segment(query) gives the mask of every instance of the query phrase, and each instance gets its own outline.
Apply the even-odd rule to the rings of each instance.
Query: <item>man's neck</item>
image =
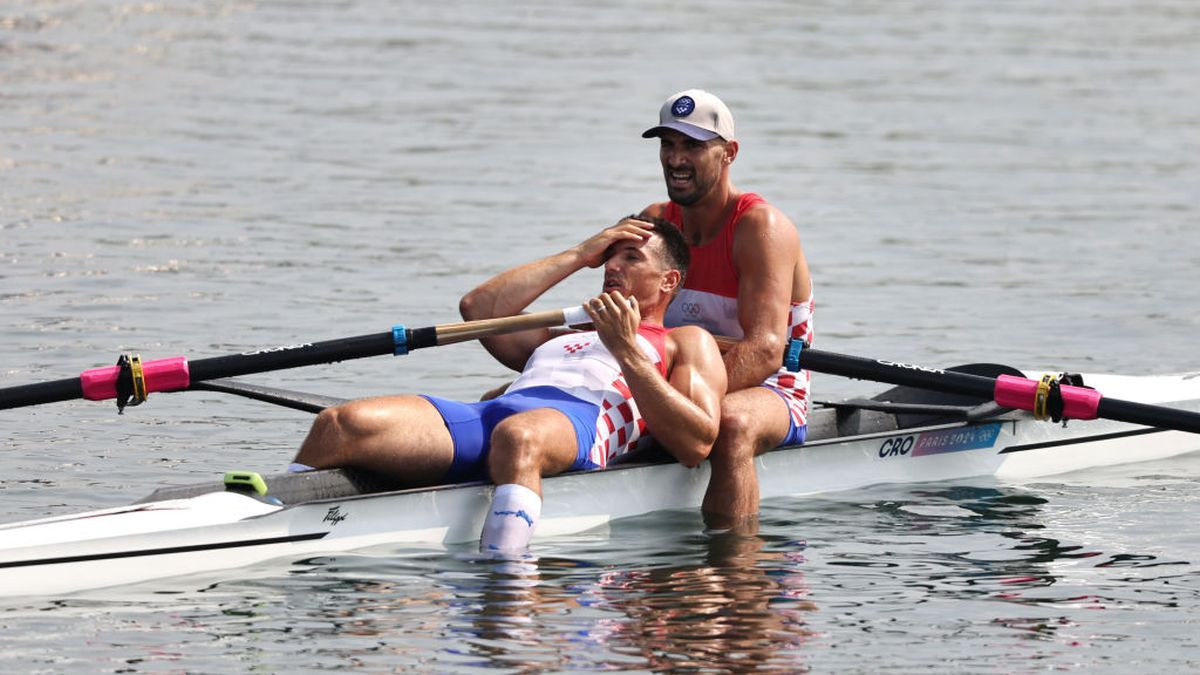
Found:
[[[641,315],[641,322],[659,326],[664,325],[665,313],[667,307],[666,303],[647,306],[639,304]]]
[[[690,246],[700,246],[708,243],[714,239],[724,227],[732,213],[741,194],[732,185],[726,184],[722,187],[716,188],[701,200],[691,206],[681,206],[681,228]]]

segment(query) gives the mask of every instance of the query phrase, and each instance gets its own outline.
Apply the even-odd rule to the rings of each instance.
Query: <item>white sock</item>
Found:
[[[519,552],[527,549],[540,516],[542,500],[534,491],[517,484],[504,484],[496,487],[493,500],[484,523],[480,545],[481,551]]]
[[[295,473],[311,471],[315,470],[315,468],[311,466],[304,464],[296,462],[292,462],[287,468],[287,473]]]

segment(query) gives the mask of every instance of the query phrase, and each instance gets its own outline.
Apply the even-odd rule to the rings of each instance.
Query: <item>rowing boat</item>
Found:
[[[378,546],[445,545],[477,540],[493,486],[478,482],[402,490],[378,477],[346,469],[260,477],[248,472],[230,472],[225,481],[161,489],[132,505],[0,526],[0,596],[53,595],[177,576]],[[898,386],[874,397],[821,404],[811,412],[808,443],[767,452],[756,459],[762,498],[809,495],[879,484],[975,479],[1023,480],[1093,467],[1162,459],[1200,450],[1200,435],[1104,419],[1048,425],[1027,413],[958,395],[945,396]],[[535,541],[596,528],[614,520],[662,510],[698,508],[708,481],[708,465],[690,469],[652,454],[596,471],[570,473],[543,480],[544,506]],[[1200,412],[1200,373],[1168,376],[1085,375],[1087,384],[1128,401]]]

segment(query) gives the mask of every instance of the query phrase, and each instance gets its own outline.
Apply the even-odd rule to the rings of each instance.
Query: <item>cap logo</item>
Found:
[[[695,101],[689,96],[682,96],[676,100],[672,106],[672,114],[676,117],[685,117],[691,114],[695,108]]]

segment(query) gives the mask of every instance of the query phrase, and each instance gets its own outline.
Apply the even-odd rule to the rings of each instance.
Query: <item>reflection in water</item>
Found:
[[[550,581],[547,573],[560,562],[529,560],[481,560],[479,574],[468,582],[469,589],[459,585],[455,592],[461,614],[451,628],[461,640],[460,652],[474,658],[469,662],[478,666],[501,666],[527,672],[568,668],[573,658],[567,636],[552,627],[580,606],[569,590]],[[570,568],[570,563],[563,560],[563,567]]]
[[[1188,578],[1195,566],[1183,561],[1162,560],[1146,552],[1121,550],[1122,542],[1088,540],[1088,524],[1097,513],[1085,507],[1064,515],[1063,499],[1047,500],[1034,489],[947,486],[891,491],[890,498],[836,503],[817,511],[826,520],[844,519],[844,532],[859,534],[852,544],[820,542],[818,555],[830,546],[829,558],[809,567],[809,582],[819,587],[822,607],[854,616],[869,616],[894,607],[912,617],[928,617],[932,634],[970,630],[977,636],[991,636],[992,644],[1004,644],[1007,639],[1049,641],[1068,647],[1091,643],[1087,636],[1108,623],[1082,617],[1097,609],[1172,608],[1191,603]],[[1081,521],[1082,528],[1062,528],[1064,519]],[[958,606],[957,616],[947,617],[939,607]],[[1129,576],[1114,578],[1109,569],[1130,569]],[[919,623],[911,623],[905,630],[917,637]]]
[[[561,557],[510,561],[476,561],[476,573],[453,578],[454,615],[448,628],[458,636],[457,654],[465,665],[513,668],[521,672],[580,669],[626,669],[732,671],[749,670],[793,672],[804,670],[799,649],[812,636],[806,616],[815,609],[799,568],[804,562],[801,543],[783,542],[777,550],[769,550],[763,537],[727,534],[700,539],[691,562],[652,568],[603,568]]]
[[[609,573],[600,579],[597,592],[604,607],[619,610],[625,617],[608,623],[609,634],[592,636],[615,646],[626,645],[653,669],[781,670],[794,672],[803,668],[799,649],[812,635],[806,616],[815,609],[799,568],[804,562],[801,543],[785,551],[767,551],[763,537],[729,532],[708,537],[703,563]]]
[[[124,589],[112,603],[77,600],[3,614],[9,623],[27,615],[46,631],[87,635],[70,654],[81,657],[96,645],[121,646],[119,668],[211,672],[216,661],[274,673],[357,667],[370,672],[499,669],[509,672],[573,672],[603,670],[714,672],[844,671],[850,657],[855,665],[880,663],[902,673],[921,670],[934,660],[950,670],[973,673],[1018,658],[1051,653],[1070,658],[1083,646],[1097,648],[1094,663],[1121,640],[1150,636],[1195,645],[1190,609],[1200,597],[1200,578],[1194,565],[1157,556],[1133,539],[1097,541],[1084,529],[1063,524],[1097,518],[1096,504],[1030,489],[924,486],[913,489],[877,488],[845,497],[766,504],[760,533],[701,534],[698,513],[667,513],[615,527],[612,534],[568,539],[543,547],[562,556],[516,561],[486,560],[473,551],[393,551],[312,558],[247,579],[245,569],[216,575],[224,579],[197,590],[196,580],[149,584],[143,602]],[[35,639],[17,639],[13,653],[38,648]]]
[[[246,654],[242,661],[254,662],[257,655],[265,658],[256,668],[270,673],[313,669],[313,663],[325,664],[321,668],[364,668],[371,672],[419,667],[438,649],[438,636],[445,634],[445,617],[430,611],[431,607],[444,606],[455,601],[449,589],[406,574],[393,574],[376,559],[349,555],[309,559],[296,564],[308,568],[293,570],[293,576],[264,579],[261,583],[214,587],[220,595],[235,591],[221,611],[228,621],[208,628],[210,635],[232,645],[241,645]],[[267,657],[269,643],[292,645],[292,654]],[[411,566],[407,560],[395,568],[407,571]]]
[[[836,559],[829,565],[904,568],[895,572],[903,577],[925,572],[920,582],[934,594],[981,595],[1000,593],[999,597],[1012,597],[1014,589],[1053,585],[1056,579],[1047,563],[1096,554],[1051,538],[1032,534],[1045,529],[1040,520],[1040,510],[1048,502],[1040,497],[992,487],[949,486],[944,488],[910,490],[897,499],[880,500],[868,506],[882,522],[878,527],[881,539],[869,537],[859,542],[868,545],[865,560]],[[1016,543],[997,548],[996,536]],[[913,552],[908,544],[918,541],[923,545]]]

